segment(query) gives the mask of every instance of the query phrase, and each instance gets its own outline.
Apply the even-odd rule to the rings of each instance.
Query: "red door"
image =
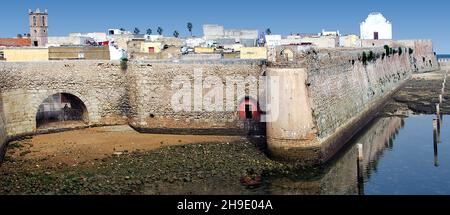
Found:
[[[155,48],[153,47],[149,47],[149,53],[155,53]]]
[[[259,121],[260,119],[260,113],[258,109],[258,104],[254,101],[250,99],[246,99],[240,104],[239,109],[239,111],[240,119],[245,120],[250,120]]]

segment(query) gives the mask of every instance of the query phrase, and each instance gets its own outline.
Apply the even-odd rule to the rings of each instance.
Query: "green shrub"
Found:
[[[390,56],[390,47],[387,45],[384,46],[385,51],[385,55],[388,56]]]
[[[127,70],[128,64],[128,59],[126,58],[122,58],[120,62],[120,68],[123,70]]]
[[[367,65],[367,55],[365,51],[364,50],[362,57],[362,59],[363,65]]]
[[[371,51],[369,52],[368,61],[374,61],[375,59],[375,57],[373,51]]]

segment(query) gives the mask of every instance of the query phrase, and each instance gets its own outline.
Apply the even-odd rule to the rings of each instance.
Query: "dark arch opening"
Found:
[[[257,101],[247,96],[241,102],[239,106],[239,115],[242,120],[248,120],[259,121],[260,119],[261,111],[260,113],[259,105]]]
[[[284,60],[289,61],[293,61],[294,59],[294,52],[291,50],[287,48],[285,49],[283,49],[280,53],[280,55]]]
[[[71,94],[67,93],[58,93],[50,96],[43,101],[40,105],[38,109],[36,116],[36,129],[60,128],[85,125],[88,123],[88,114],[87,109],[85,105],[82,100],[75,96]]]
[[[266,137],[266,123],[261,121],[261,116],[264,112],[260,108],[258,101],[248,96],[244,97],[239,104],[239,118],[243,121],[244,125],[244,129],[247,135],[249,140],[258,148],[262,151],[266,151],[267,147]]]

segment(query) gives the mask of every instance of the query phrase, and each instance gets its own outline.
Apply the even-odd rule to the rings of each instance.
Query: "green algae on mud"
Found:
[[[90,162],[86,162],[71,166],[64,164],[40,167],[37,161],[29,160],[15,161],[7,160],[1,168],[0,179],[0,194],[139,194],[251,194],[253,189],[247,189],[240,181],[245,174],[250,169],[261,175],[269,175],[281,172],[289,172],[292,166],[271,160],[253,144],[247,141],[229,143],[208,143],[166,147],[148,152],[139,152],[118,156],[113,156]],[[22,166],[30,166],[24,170]],[[34,166],[28,163],[33,162]]]

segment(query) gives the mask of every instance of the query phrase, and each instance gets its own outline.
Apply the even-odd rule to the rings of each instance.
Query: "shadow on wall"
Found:
[[[88,124],[88,114],[87,109],[85,105],[81,99],[71,94],[67,93],[58,93],[49,97],[43,101],[40,105],[36,115],[36,129],[61,128],[76,124]]]
[[[84,127],[88,124],[89,120],[87,108],[83,101],[76,96],[68,93],[58,93],[48,97],[42,102],[39,107],[36,114],[36,127],[38,131],[43,133],[50,132],[61,131],[69,129]],[[3,97],[0,95],[0,166],[3,161],[7,150],[8,142],[18,137],[8,137],[6,129],[6,120],[3,103]]]
[[[6,127],[4,110],[3,103],[3,98],[0,94],[0,166],[4,158],[4,154],[5,156],[8,140],[8,139],[6,131]]]
[[[244,121],[244,128],[248,136],[258,136],[262,135],[265,136],[266,134],[266,129],[265,122],[261,122],[261,116],[262,112],[259,104],[257,100],[252,98],[248,96],[247,96],[239,102],[239,118]]]

